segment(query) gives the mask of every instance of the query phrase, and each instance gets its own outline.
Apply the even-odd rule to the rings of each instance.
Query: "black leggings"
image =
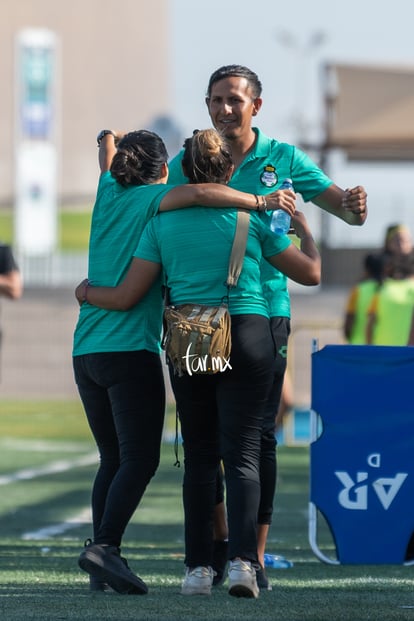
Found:
[[[213,517],[216,500],[216,480],[221,458],[223,460],[226,481],[229,534],[229,558],[240,557],[257,563],[257,520],[260,497],[259,467],[264,410],[273,379],[274,347],[268,319],[259,315],[232,315],[232,335],[231,370],[207,376],[197,375],[178,377],[170,374],[180,419],[184,448],[185,468],[183,490],[185,525],[186,566],[212,565]]]
[[[99,353],[73,357],[75,378],[89,424],[99,450],[100,463],[92,491],[92,506],[94,542],[119,546],[126,527],[138,505],[150,480],[158,467],[165,409],[165,394],[162,367],[159,355],[146,351]]]
[[[273,508],[277,477],[277,463],[275,429],[275,419],[279,407],[284,376],[287,364],[287,348],[290,331],[290,319],[286,317],[273,317],[270,322],[272,335],[275,348],[274,373],[272,385],[265,408],[261,443],[260,474],[261,494],[258,515],[258,524],[272,524]],[[224,500],[224,480],[223,473],[220,469],[217,478],[216,505]]]
[[[271,524],[277,477],[276,441],[275,434],[275,420],[279,407],[285,372],[287,364],[287,347],[290,330],[290,319],[286,317],[274,317],[269,320],[275,349],[275,357],[273,363],[273,376],[272,387],[267,402],[264,415],[261,445],[260,477],[261,487],[261,496],[258,517],[258,524]]]

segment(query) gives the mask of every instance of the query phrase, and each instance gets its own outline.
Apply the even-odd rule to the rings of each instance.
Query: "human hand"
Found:
[[[86,299],[86,295],[87,289],[90,284],[89,278],[88,280],[87,278],[82,281],[78,285],[75,290],[75,295],[80,307],[84,302],[88,301]]]
[[[286,189],[284,190],[277,190],[270,194],[266,195],[267,210],[271,211],[281,209],[287,212],[290,216],[294,215],[296,208],[296,194],[291,190]]]
[[[363,186],[357,186],[350,189],[345,189],[345,195],[342,200],[342,205],[346,211],[350,212],[355,215],[358,216],[361,223],[365,222],[367,215],[367,194]]]

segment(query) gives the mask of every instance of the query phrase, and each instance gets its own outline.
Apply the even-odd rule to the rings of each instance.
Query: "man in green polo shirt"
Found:
[[[262,85],[257,75],[247,67],[236,65],[220,67],[211,75],[207,90],[206,103],[214,127],[225,135],[231,145],[235,169],[229,185],[237,189],[254,193],[275,192],[286,177],[292,179],[295,192],[300,193],[305,202],[310,201],[322,209],[334,215],[351,225],[363,225],[367,216],[366,192],[361,185],[345,191],[338,186],[302,151],[296,147],[268,137],[252,124],[262,105],[261,93]],[[272,518],[274,496],[276,484],[275,419],[279,404],[286,364],[287,346],[290,329],[290,303],[286,277],[263,260],[262,285],[269,307],[276,354],[274,386],[268,402],[267,414],[262,436],[261,481],[261,503],[258,518],[258,553],[261,566],[257,573],[257,581],[260,588],[266,589],[270,588],[264,569],[264,556],[266,541]],[[182,151],[169,164],[169,183],[184,183],[185,179],[181,167]]]

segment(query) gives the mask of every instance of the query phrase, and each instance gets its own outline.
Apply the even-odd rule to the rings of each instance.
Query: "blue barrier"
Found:
[[[330,345],[312,354],[311,410],[321,418],[322,434],[310,444],[310,497],[309,536],[312,549],[321,560],[337,564],[403,564],[406,560],[407,545],[414,530],[414,347]],[[316,541],[317,526],[315,516],[319,511],[330,528],[336,549],[337,559],[331,560],[322,553]]]

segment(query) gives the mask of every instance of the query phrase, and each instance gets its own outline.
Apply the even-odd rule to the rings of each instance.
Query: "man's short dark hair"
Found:
[[[256,73],[244,66],[240,65],[229,65],[225,66],[222,66],[213,73],[210,78],[207,90],[207,97],[211,97],[211,92],[213,85],[223,79],[230,77],[242,77],[247,80],[252,91],[253,97],[254,99],[261,96],[262,89],[262,85]]]

